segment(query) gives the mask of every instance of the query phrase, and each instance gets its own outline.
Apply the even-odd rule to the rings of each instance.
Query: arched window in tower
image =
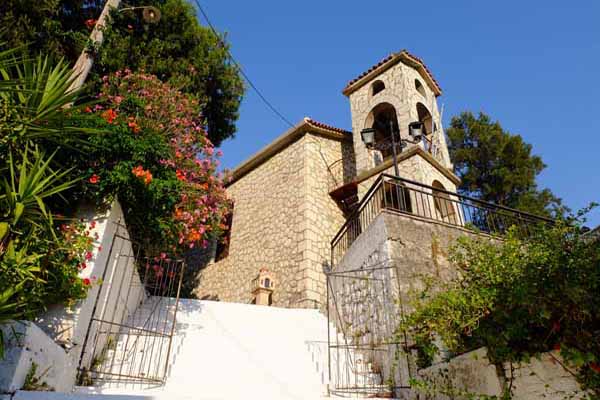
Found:
[[[386,103],[379,103],[369,114],[365,126],[366,127],[375,129],[375,143],[374,148],[380,152],[383,159],[391,156],[393,152],[392,145],[392,140],[391,131],[395,133],[397,141],[397,152],[401,151],[400,146],[398,122],[396,110],[393,105]]]
[[[376,80],[372,85],[372,96],[373,96],[381,92],[385,89],[385,85],[383,81],[379,80]]]
[[[425,98],[427,97],[426,94],[423,84],[417,79],[415,79],[415,89]]]
[[[446,191],[446,189],[440,181],[434,180],[432,184],[434,200],[435,210],[438,218],[446,222],[453,224],[457,224],[456,211],[450,195]]]
[[[427,135],[433,133],[433,119],[431,114],[425,105],[419,102],[416,106],[418,118],[418,120],[424,124],[424,134]]]

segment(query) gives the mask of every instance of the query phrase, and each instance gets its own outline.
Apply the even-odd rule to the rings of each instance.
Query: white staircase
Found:
[[[119,382],[101,384],[95,387],[80,387],[72,399],[97,399],[116,400],[120,399],[135,400],[151,399],[156,400],[239,400],[243,399],[318,400],[327,397],[328,373],[327,318],[316,310],[276,308],[242,304],[181,299],[177,315],[176,329],[167,370],[166,384],[162,386]],[[357,386],[368,384],[374,386],[374,392],[367,394],[369,398],[375,397],[381,384],[380,375],[372,373],[370,364],[360,359],[359,355],[345,351],[332,351],[332,368],[344,368],[350,363],[355,374],[346,381]],[[122,354],[123,343],[118,343],[107,353],[111,359],[118,360],[126,369],[132,357],[131,353]],[[144,313],[138,313],[136,323],[141,326],[145,320]],[[334,327],[330,325],[331,335],[337,335]],[[165,315],[173,311],[166,309],[161,312]],[[112,368],[122,368],[117,362]],[[152,306],[145,306],[148,313]]]

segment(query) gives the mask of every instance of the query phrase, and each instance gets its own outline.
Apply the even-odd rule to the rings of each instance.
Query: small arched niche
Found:
[[[433,133],[433,119],[431,114],[425,105],[419,102],[416,106],[417,113],[419,121],[423,123],[424,127],[424,133],[427,135]]]
[[[415,79],[415,88],[417,92],[421,94],[424,98],[428,98],[427,97],[424,86],[423,85],[418,79]]]
[[[374,96],[379,93],[385,90],[385,86],[384,82],[380,80],[376,80],[376,81],[372,83],[371,88],[371,92],[372,96]]]
[[[392,155],[393,151],[392,146],[392,131],[395,133],[399,143],[399,132],[397,114],[395,107],[389,103],[386,102],[376,105],[368,115],[366,122],[365,127],[375,129],[375,148],[382,153],[381,154],[384,159]]]

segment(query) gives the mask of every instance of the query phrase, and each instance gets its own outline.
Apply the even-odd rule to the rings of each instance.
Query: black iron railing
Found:
[[[525,234],[530,233],[532,227],[542,224],[552,223],[552,220],[514,209],[486,202],[442,189],[386,174],[381,174],[365,195],[356,210],[348,219],[335,236],[331,243],[332,257],[332,266],[335,267],[358,236],[369,226],[382,210],[388,210],[416,217],[422,219],[430,220],[493,235],[504,235],[511,226],[515,226]]]

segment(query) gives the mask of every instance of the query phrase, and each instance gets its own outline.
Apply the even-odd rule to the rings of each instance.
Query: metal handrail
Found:
[[[334,266],[360,233],[366,229],[380,212],[385,209],[425,219],[495,235],[504,235],[509,227],[515,225],[522,227],[528,233],[529,226],[540,223],[547,224],[554,223],[552,219],[492,203],[411,180],[383,173],[376,180],[360,202],[357,208],[346,221],[331,241],[332,266]]]
[[[357,208],[347,219],[338,232],[334,237],[331,242],[332,246],[339,237],[353,220],[360,215],[362,211],[370,200],[378,187],[382,184],[383,180],[384,174],[381,174],[369,189],[363,198],[359,203]]]
[[[549,223],[554,223],[553,219],[537,215],[527,212],[520,210],[497,204],[488,202],[465,195],[453,192],[443,189],[435,188],[431,186],[427,185],[411,180],[394,176],[386,173],[384,173],[380,176],[390,179],[412,184],[412,185],[419,186],[425,188],[434,190],[436,192],[448,194],[463,199],[478,203],[482,205],[487,206],[491,208],[502,209],[511,212],[530,217],[537,220],[543,220]]]

